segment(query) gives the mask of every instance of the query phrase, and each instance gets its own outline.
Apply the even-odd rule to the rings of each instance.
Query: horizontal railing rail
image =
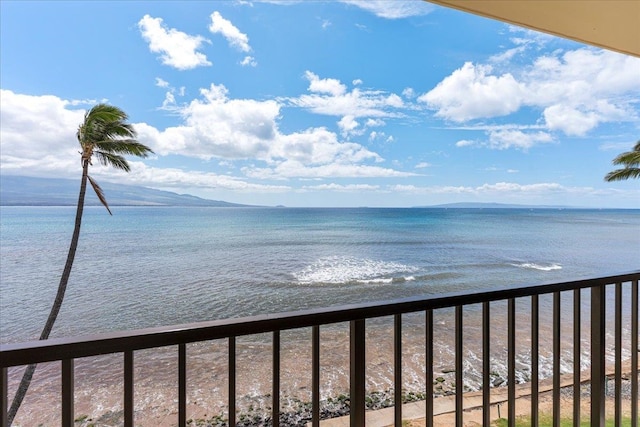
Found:
[[[118,353],[124,354],[125,384],[125,426],[133,425],[133,355],[134,351],[179,345],[179,425],[186,425],[186,344],[221,339],[229,339],[229,425],[235,425],[235,337],[266,333],[273,333],[273,426],[278,425],[280,331],[312,327],[313,423],[319,426],[319,326],[350,321],[350,348],[351,426],[365,426],[365,320],[394,315],[394,341],[395,425],[401,426],[402,354],[401,326],[403,313],[426,312],[426,396],[433,396],[432,369],[433,309],[455,308],[456,394],[456,425],[462,425],[462,383],[463,307],[474,304],[483,304],[483,390],[487,390],[483,396],[484,406],[490,405],[487,386],[489,365],[488,354],[490,346],[489,307],[491,302],[506,301],[508,309],[508,375],[509,397],[508,403],[509,425],[515,425],[515,302],[516,298],[531,297],[532,379],[532,394],[537,389],[538,365],[538,296],[553,295],[554,355],[553,367],[554,383],[554,419],[559,419],[560,294],[573,290],[574,303],[574,350],[579,363],[580,357],[575,345],[580,339],[580,289],[591,289],[591,336],[592,426],[594,417],[604,423],[605,303],[605,286],[616,285],[616,316],[619,312],[620,284],[632,283],[632,358],[633,379],[632,392],[637,401],[638,297],[639,271],[554,283],[517,286],[506,288],[460,292],[283,313],[211,321],[173,326],[17,343],[0,344],[2,421],[6,420],[7,384],[7,368],[45,362],[62,361],[62,383],[68,392],[63,392],[63,420],[73,420],[73,388],[73,361],[78,358]],[[622,339],[616,331],[616,374],[619,374],[619,356]],[[433,413],[433,399],[426,398],[427,425],[432,425],[428,415]],[[537,399],[532,399],[532,419],[537,426]],[[619,395],[616,401],[616,418],[619,418]],[[632,414],[637,424],[637,407]],[[620,320],[616,317],[616,328]],[[485,415],[485,426],[489,418]]]

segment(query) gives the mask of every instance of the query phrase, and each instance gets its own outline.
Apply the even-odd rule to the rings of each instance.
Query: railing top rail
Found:
[[[6,367],[131,351],[218,339],[234,336],[239,336],[351,321],[421,311],[538,295],[630,281],[640,279],[640,269],[632,272],[562,282],[449,293],[415,297],[379,302],[373,302],[274,314],[267,314],[250,317],[226,319],[179,325],[107,333],[96,335],[61,338],[0,345],[0,367]]]

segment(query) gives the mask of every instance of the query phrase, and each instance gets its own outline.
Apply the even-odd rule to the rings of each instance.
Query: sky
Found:
[[[146,159],[130,158],[130,174],[93,164],[90,173],[96,181],[137,185],[243,204],[333,207],[409,207],[461,202],[486,202],[609,208],[640,208],[640,179],[607,184],[602,177],[615,168],[610,161],[640,140],[640,59],[418,1],[132,1],[0,1],[0,174],[81,179],[81,166],[76,131],[86,111],[101,101],[125,110],[141,141],[155,152]]]

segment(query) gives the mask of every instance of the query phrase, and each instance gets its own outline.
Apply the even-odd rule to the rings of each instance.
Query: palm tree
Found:
[[[605,181],[611,182],[612,181],[626,180],[632,178],[640,178],[640,140],[638,140],[635,145],[632,151],[627,152],[620,154],[611,162],[616,165],[624,165],[623,169],[618,169],[608,173],[605,177]]]
[[[59,284],[56,296],[49,315],[41,334],[40,340],[48,339],[61,307],[74,260],[78,244],[85,198],[87,179],[92,186],[101,202],[110,214],[111,213],[101,188],[88,174],[88,170],[94,156],[104,165],[129,172],[130,166],[123,155],[133,155],[141,157],[146,157],[154,151],[136,140],[136,133],[132,125],[126,122],[128,118],[127,114],[119,108],[105,104],[98,104],[85,114],[84,119],[77,131],[77,138],[81,148],[82,175],[74,229],[67,258]],[[17,391],[8,414],[8,424],[11,425],[26,393],[36,368],[36,363],[27,367]]]

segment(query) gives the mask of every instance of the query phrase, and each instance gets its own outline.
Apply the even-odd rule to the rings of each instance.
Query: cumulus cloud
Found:
[[[248,66],[255,67],[257,66],[257,62],[254,57],[250,56],[247,56],[239,63],[243,66]]]
[[[523,88],[510,73],[499,76],[491,75],[492,67],[487,65],[475,65],[468,61],[460,69],[456,70],[442,81],[432,90],[418,97],[418,101],[426,103],[429,108],[436,110],[436,116],[459,122],[463,122],[480,118],[488,118],[507,115],[518,110],[522,104],[523,94]]]
[[[462,147],[471,146],[476,144],[475,141],[469,140],[458,140],[455,145],[458,147]]]
[[[495,149],[501,149],[518,148],[524,150],[526,150],[537,144],[544,143],[549,143],[553,142],[553,139],[549,133],[543,132],[524,132],[520,130],[508,129],[489,131],[489,147]]]
[[[406,177],[415,176],[416,174],[376,166],[359,164],[347,164],[335,163],[316,166],[307,166],[299,162],[293,161],[285,161],[272,168],[248,168],[244,170],[245,174],[250,177],[263,179],[304,178],[377,178]]]
[[[228,20],[221,16],[221,15],[218,11],[214,11],[210,16],[211,22],[208,29],[213,33],[222,35],[227,41],[229,45],[243,52],[247,53],[251,51],[251,48],[249,44],[249,39],[247,35],[243,33]]]
[[[639,120],[634,107],[640,97],[640,59],[594,48],[584,48],[565,52],[558,51],[537,58],[521,67],[510,66],[509,72],[497,72],[495,66],[468,62],[445,78],[433,89],[417,98],[435,113],[437,117],[460,123],[507,116],[517,112],[526,107],[540,112],[541,122],[547,131],[561,132],[567,135],[584,136],[603,123]],[[525,148],[540,142],[549,142],[548,134],[519,135],[520,142],[509,146]],[[521,49],[505,51],[502,56],[494,56],[490,60],[496,64],[521,53]],[[506,148],[504,135],[495,135],[488,145],[494,148]]]
[[[374,14],[379,17],[389,19],[399,19],[429,14],[436,8],[432,5],[423,1],[399,0],[390,1],[388,0],[340,0],[344,3],[356,6]]]
[[[155,81],[156,86],[165,88],[168,87],[169,87],[169,83],[161,78],[157,77],[156,77]]]
[[[317,75],[310,71],[305,71],[305,77],[310,82],[308,90],[315,93],[324,93],[329,94],[334,96],[338,96],[343,95],[346,91],[346,86],[336,79],[328,78],[322,79]]]
[[[208,66],[213,65],[207,59],[205,55],[198,51],[203,43],[209,41],[201,36],[192,36],[172,28],[165,28],[162,18],[154,18],[146,14],[138,23],[142,36],[149,44],[150,51],[154,53],[159,53],[163,64],[182,70],[192,69],[201,66]]]
[[[152,142],[156,152],[161,155],[176,154],[208,160],[215,158],[234,160],[243,159],[264,162],[266,166],[246,166],[241,170],[249,177],[259,179],[284,179],[296,177],[317,178],[321,177],[404,176],[401,172],[365,164],[369,162],[377,163],[384,161],[379,155],[358,144],[340,141],[337,134],[321,127],[285,134],[279,130],[280,105],[274,100],[259,101],[248,99],[232,99],[223,85],[212,84],[209,88],[201,89],[201,96],[178,110],[183,118],[183,124],[161,131],[145,124],[136,124],[141,140]],[[359,126],[343,119],[344,132],[352,132]]]
[[[358,129],[360,125],[351,115],[347,115],[342,118],[338,123],[338,127],[341,129],[342,135],[346,137],[353,134],[357,134],[362,132],[362,128]]]
[[[288,98],[281,100],[292,106],[303,108],[317,114],[343,117],[350,116],[357,118],[374,118],[397,117],[402,116],[405,105],[401,97],[395,94],[381,91],[354,89],[348,92],[346,86],[337,79],[329,78],[322,78],[310,71],[306,71],[305,76],[309,82],[309,94],[304,94],[296,98]]]
[[[48,95],[42,96],[34,96],[15,93],[13,91],[0,89],[0,120],[2,124],[0,128],[0,162],[3,173],[32,171],[30,172],[48,175],[54,172],[61,172],[65,175],[81,170],[77,139],[75,133],[84,116],[84,110],[69,109],[75,102]]]
[[[256,163],[239,169],[246,174],[242,177],[224,176],[149,167],[146,162],[132,163],[132,172],[128,180],[146,185],[147,180],[160,183],[165,186],[172,185],[171,177],[182,183],[188,182],[190,186],[209,185],[215,177],[216,188],[262,188],[249,183],[250,179],[324,178],[329,177],[380,177],[409,176],[401,172],[374,165],[383,161],[378,154],[356,143],[341,141],[336,133],[320,127],[284,134],[278,128],[280,105],[274,100],[231,99],[224,85],[212,85],[201,90],[200,97],[180,106],[173,105],[174,98],[169,97],[164,101],[172,103],[174,112],[181,116],[180,125],[159,129],[147,123],[134,123],[140,141],[153,149],[159,157],[175,155],[205,160],[218,159],[228,162],[240,161]],[[71,110],[72,102],[52,96],[27,96],[4,90],[1,94],[1,139],[2,147],[0,160],[3,172],[23,173],[26,168],[37,175],[47,174],[62,176],[81,171],[75,132],[84,115],[84,110]],[[95,164],[93,169],[96,176],[120,176],[118,172]]]
[[[283,185],[268,185],[256,183],[252,183],[240,178],[228,175],[222,175],[208,172],[198,171],[185,171],[175,168],[162,168],[152,167],[138,161],[131,161],[130,164],[132,168],[131,172],[127,176],[127,182],[138,185],[169,189],[182,189],[186,188],[197,189],[208,189],[227,190],[243,192],[250,192],[254,191],[265,192],[281,192],[290,191],[291,187]],[[102,176],[115,178],[113,169],[104,172]]]

